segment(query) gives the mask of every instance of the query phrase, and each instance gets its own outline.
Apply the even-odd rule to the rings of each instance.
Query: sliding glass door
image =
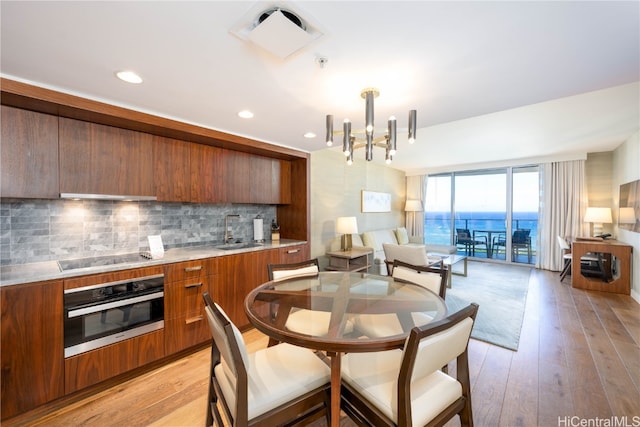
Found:
[[[538,166],[519,167],[458,172],[429,176],[427,180],[425,206],[425,236],[424,240],[426,244],[448,244],[457,246],[458,254],[472,257],[531,264],[535,263],[539,197]]]
[[[454,240],[459,249],[464,249],[465,255],[481,258],[492,258],[494,248],[505,240],[507,215],[507,169],[492,170],[477,171],[458,173],[454,174],[454,207],[455,217]]]

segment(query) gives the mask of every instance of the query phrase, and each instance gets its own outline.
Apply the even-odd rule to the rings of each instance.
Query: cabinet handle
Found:
[[[189,288],[200,287],[204,284],[201,282],[197,283],[187,284],[183,286],[187,289]]]
[[[290,254],[297,253],[301,250],[299,249],[295,249],[291,250],[289,250],[286,252]]]
[[[184,272],[189,272],[200,271],[202,268],[202,266],[196,266],[194,267],[188,267],[184,269],[186,271]]]
[[[190,324],[198,322],[203,320],[203,315],[201,315],[194,317],[185,319],[185,324]]]

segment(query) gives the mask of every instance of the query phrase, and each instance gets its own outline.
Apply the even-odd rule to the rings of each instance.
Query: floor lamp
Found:
[[[408,212],[408,215],[410,215],[411,226],[409,232],[411,236],[416,236],[416,220],[415,222],[416,213],[423,210],[422,204],[420,200],[407,199],[405,206],[405,212]]]

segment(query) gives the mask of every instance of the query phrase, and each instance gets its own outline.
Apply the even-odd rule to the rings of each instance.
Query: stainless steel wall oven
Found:
[[[65,357],[69,357],[110,344],[164,328],[164,274],[154,275],[64,290],[64,337]]]

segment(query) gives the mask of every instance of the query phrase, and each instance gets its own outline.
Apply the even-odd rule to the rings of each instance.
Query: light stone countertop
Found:
[[[275,249],[304,244],[306,241],[283,239],[277,243],[269,242],[261,243],[254,247],[234,249],[220,249],[213,245],[193,246],[166,250],[162,259],[147,259],[143,258],[139,261],[61,271],[57,261],[49,261],[34,263],[20,264],[0,267],[0,286],[16,285],[35,282],[61,279],[86,275],[124,270],[135,268],[147,267],[200,259],[258,251],[270,249]]]

